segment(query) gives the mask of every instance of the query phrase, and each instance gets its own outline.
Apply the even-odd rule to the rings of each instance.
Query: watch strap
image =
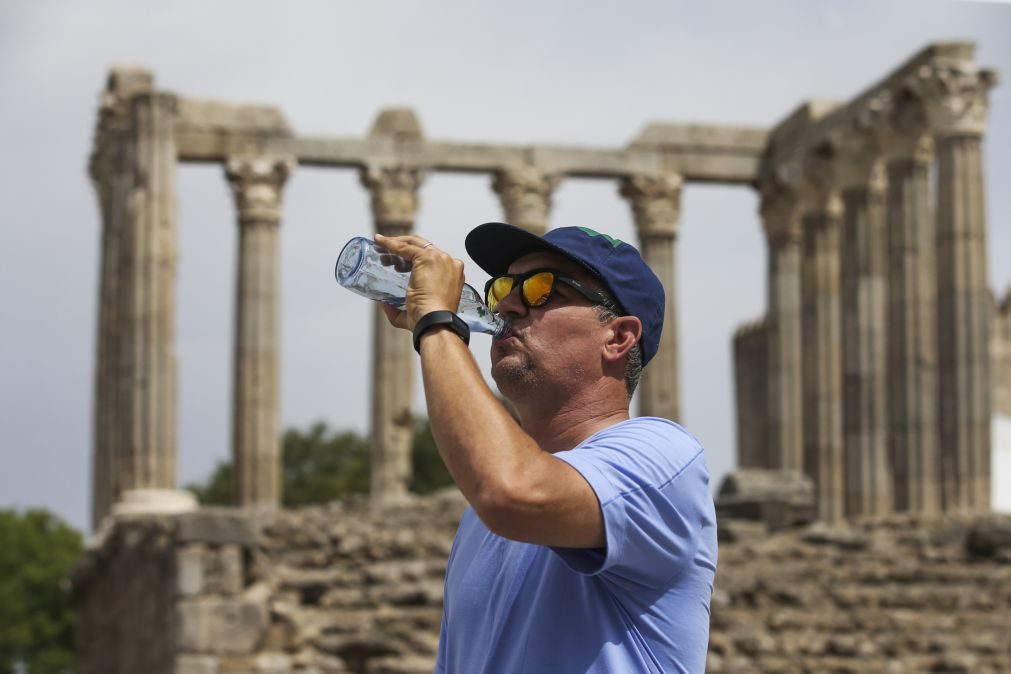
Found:
[[[437,326],[444,326],[448,327],[458,334],[465,344],[469,346],[470,328],[456,313],[446,310],[429,312],[420,318],[413,329],[413,341],[415,350],[420,354],[420,341],[425,332]]]

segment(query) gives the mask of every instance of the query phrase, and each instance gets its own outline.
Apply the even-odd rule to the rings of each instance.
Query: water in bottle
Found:
[[[372,240],[362,237],[354,237],[343,247],[336,264],[335,275],[339,284],[355,293],[372,300],[382,302],[402,309],[404,306],[411,268],[410,262],[381,248]],[[457,314],[468,324],[472,332],[501,335],[507,327],[499,315],[491,311],[474,288],[465,283]]]

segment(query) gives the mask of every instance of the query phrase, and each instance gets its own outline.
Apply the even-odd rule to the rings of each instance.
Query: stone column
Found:
[[[112,216],[112,190],[107,156],[100,156],[96,153],[92,158],[90,172],[99,203],[102,223],[98,301],[99,308],[95,378],[95,396],[93,408],[92,492],[91,526],[95,531],[111,508],[112,490],[111,478],[116,414],[113,384],[115,373],[112,367],[113,357],[117,350],[115,324],[117,319],[116,282],[118,271],[119,223]],[[106,148],[103,152],[109,152],[114,148]],[[115,143],[110,138],[105,143]]]
[[[801,259],[803,235],[796,195],[786,188],[776,188],[763,194],[761,212],[767,240],[767,306],[766,331],[768,380],[767,385],[768,447],[769,468],[803,470],[801,296]]]
[[[639,411],[640,415],[661,417],[677,421],[680,417],[676,266],[676,243],[680,210],[680,198],[683,181],[680,175],[670,173],[657,176],[640,175],[625,179],[619,193],[630,201],[643,258],[661,280],[666,295],[665,317],[658,351],[642,375]]]
[[[541,236],[548,231],[552,192],[561,180],[558,176],[546,175],[535,166],[528,165],[504,170],[496,174],[492,182],[493,189],[501,199],[506,222],[527,230]]]
[[[986,118],[988,89],[997,81],[993,73],[979,70],[972,62],[939,63],[919,74],[928,119],[935,136],[937,163],[937,245],[938,341],[942,499],[945,510],[990,510],[991,437],[990,330],[992,303],[988,287],[983,172],[981,147]]]
[[[413,437],[413,420],[411,408],[414,356],[411,335],[390,325],[378,304],[374,307],[373,342],[370,485],[372,497],[380,501],[395,498],[407,492],[411,474],[411,448]],[[369,168],[362,172],[362,183],[370,191],[375,230],[387,236],[400,236],[412,232],[418,205],[417,191],[423,179],[422,171],[404,168]]]
[[[263,510],[276,508],[281,502],[280,474],[279,385],[279,255],[278,234],[281,215],[281,190],[294,165],[293,159],[269,157],[235,157],[228,160],[225,169],[236,203],[239,227],[234,339],[233,399],[232,412],[233,502],[241,507]]]
[[[878,158],[877,149],[865,140],[868,133],[860,133],[859,137],[847,138],[844,144],[845,154],[838,162],[838,183],[842,190],[843,214],[841,245],[841,323],[843,351],[843,439],[845,474],[846,514],[850,516],[881,515],[891,511],[893,503],[890,463],[888,459],[886,350],[887,346],[887,253],[885,225],[883,164]]]
[[[116,162],[112,207],[122,224],[118,226],[118,263],[108,291],[115,296],[115,353],[105,352],[114,359],[115,456],[108,464],[115,472],[110,502],[115,503],[124,491],[134,489],[171,489],[175,486],[176,438],[175,278],[176,262],[175,183],[177,155],[175,136],[176,97],[151,89],[151,74],[144,71],[117,71],[109,78],[112,89],[120,79],[129,81],[129,97],[120,101],[126,113],[122,162]]]
[[[123,227],[125,222],[127,199],[133,176],[129,168],[128,155],[130,123],[129,96],[137,90],[151,90],[151,75],[144,71],[115,70],[109,77],[108,87],[103,96],[89,170],[98,199],[102,224],[101,233],[96,366],[95,371],[95,396],[93,409],[92,528],[97,529],[123,488],[116,482],[121,478],[118,460],[122,415],[119,407],[121,384],[118,380],[120,345],[121,292],[118,283],[121,272]]]
[[[766,409],[768,390],[768,364],[767,325],[764,319],[743,325],[736,331],[733,342],[738,439],[738,456],[737,465],[742,468],[771,468],[768,443],[768,431],[769,419]]]
[[[888,317],[889,449],[893,472],[894,508],[898,511],[933,513],[940,509],[937,371],[935,232],[929,182],[932,145],[924,130],[921,112],[907,101],[896,108],[892,136],[886,140],[887,162]]]
[[[842,417],[839,240],[841,205],[838,194],[829,190],[823,178],[815,182],[804,198],[802,278],[802,337],[804,469],[815,484],[818,518],[827,521],[839,520],[843,515],[844,493],[842,434]]]

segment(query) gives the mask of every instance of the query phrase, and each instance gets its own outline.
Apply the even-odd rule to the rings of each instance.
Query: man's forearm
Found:
[[[520,427],[494,395],[484,380],[470,351],[454,332],[446,329],[436,329],[425,335],[421,342],[422,372],[431,428],[442,458],[460,490],[480,515],[482,508],[494,508],[514,490],[521,489],[540,462],[550,458]]]

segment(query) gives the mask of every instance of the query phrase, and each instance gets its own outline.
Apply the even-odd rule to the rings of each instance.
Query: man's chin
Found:
[[[528,365],[523,359],[514,354],[504,355],[492,364],[491,375],[501,392],[511,398],[522,393],[529,386],[537,384],[537,376],[535,370]]]

